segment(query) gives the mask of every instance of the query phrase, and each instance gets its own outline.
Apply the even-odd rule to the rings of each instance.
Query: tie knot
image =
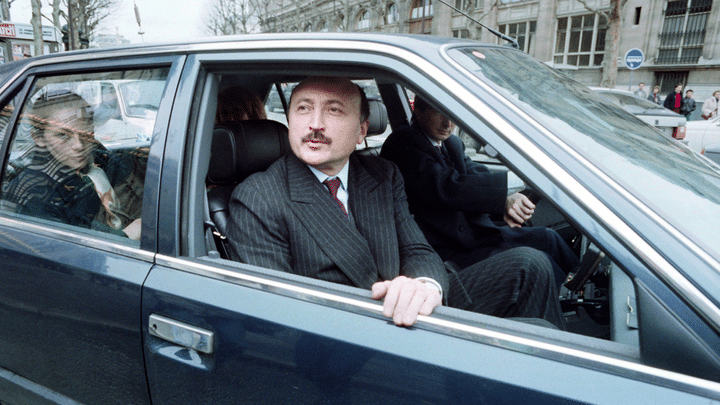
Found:
[[[341,184],[341,180],[338,178],[335,178],[331,179],[327,179],[323,182],[328,188],[330,192],[333,196],[337,196],[337,191],[339,188]]]
[[[323,182],[329,190],[331,195],[336,203],[339,205],[343,212],[346,216],[348,215],[344,205],[337,196],[337,192],[341,184],[341,180],[338,178],[331,179],[327,179]]]

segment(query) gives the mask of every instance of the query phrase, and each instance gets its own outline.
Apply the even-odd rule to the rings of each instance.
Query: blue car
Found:
[[[720,172],[716,165],[542,63],[511,47],[429,36],[295,33],[218,38],[178,44],[133,46],[47,55],[0,66],[0,139],[2,143],[0,217],[0,404],[513,404],[720,404]],[[492,169],[511,171],[540,198],[531,225],[554,228],[581,257],[594,257],[559,294],[567,332],[526,320],[499,318],[441,306],[411,327],[397,327],[382,315],[382,303],[371,299],[369,291],[233,261],[224,253],[228,193],[248,176],[285,154],[285,90],[308,76],[345,75],[380,92],[371,98],[370,138],[356,153],[377,154],[387,132],[410,121],[413,97],[418,94],[453,120],[467,139],[468,154],[485,154],[496,163]],[[81,97],[81,84],[115,81],[150,82],[146,98],[155,100],[151,136],[105,145],[90,124],[71,134],[62,129],[65,122],[88,123],[102,98]],[[252,127],[241,123],[220,127],[215,124],[218,91],[234,85],[244,86],[272,106],[268,119]],[[52,141],[60,147],[84,146],[75,154],[40,153]],[[127,102],[143,109],[143,100],[129,95]]]

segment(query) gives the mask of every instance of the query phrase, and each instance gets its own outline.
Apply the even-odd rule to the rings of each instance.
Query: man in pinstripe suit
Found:
[[[412,325],[419,314],[428,315],[444,301],[451,306],[497,316],[545,318],[562,329],[562,321],[550,264],[546,256],[530,248],[517,248],[449,275],[439,257],[428,244],[408,210],[402,178],[396,166],[381,158],[352,155],[356,144],[361,144],[367,132],[369,112],[364,92],[349,80],[335,77],[313,77],[301,82],[292,92],[288,116],[290,145],[294,153],[278,160],[267,171],[253,175],[237,187],[230,202],[231,219],[228,230],[232,258],[246,263],[372,290],[373,299],[384,299],[383,312],[398,325]]]

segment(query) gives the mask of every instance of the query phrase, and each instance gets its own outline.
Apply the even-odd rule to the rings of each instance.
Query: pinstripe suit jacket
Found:
[[[234,190],[230,203],[231,220],[227,232],[231,247],[231,257],[242,262],[310,277],[368,289],[379,280],[390,280],[400,275],[411,277],[430,277],[437,281],[448,291],[447,273],[439,257],[429,245],[408,210],[402,177],[394,164],[378,157],[351,156],[349,170],[349,205],[354,221],[346,216],[333,200],[327,189],[298,158],[291,154],[281,158],[266,171],[252,175]]]

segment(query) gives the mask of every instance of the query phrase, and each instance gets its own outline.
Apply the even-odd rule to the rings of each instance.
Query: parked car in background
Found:
[[[85,99],[90,105],[94,115],[95,135],[98,139],[115,145],[122,144],[128,141],[149,142],[165,83],[157,80],[139,80],[117,79],[115,80],[105,80],[85,81],[73,83],[72,90]]]
[[[720,143],[720,115],[707,120],[690,121],[686,124],[686,144],[692,149],[698,152],[703,153],[706,147],[711,144]]]
[[[621,90],[596,87],[591,87],[600,95],[626,111],[634,115],[643,121],[661,130],[667,135],[679,140],[685,139],[685,126],[687,121],[685,117],[667,109],[648,100],[637,97],[632,92]]]
[[[552,68],[516,49],[457,38],[351,33],[289,33],[215,37],[181,44],[126,46],[46,55],[0,65],[0,184],[0,403],[5,404],[428,404],[716,404],[720,402],[720,170],[718,166]],[[505,319],[442,306],[409,328],[397,327],[382,314],[382,305],[366,290],[230,260],[222,248],[229,193],[250,174],[263,170],[289,150],[282,99],[268,96],[310,76],[346,76],[372,90],[367,142],[355,153],[376,154],[388,125],[394,130],[411,121],[411,93],[424,98],[497,162],[492,169],[512,172],[540,198],[531,225],[557,229],[580,257],[605,257],[588,261],[559,299],[568,330],[550,328],[527,319]],[[73,109],[41,121],[51,91],[123,79],[155,91],[152,113],[143,116],[152,122],[148,144],[126,142],[109,150],[114,141],[83,126],[81,139],[103,159],[81,170],[53,161],[45,142],[35,140],[48,128],[60,145],[75,139],[76,131],[56,125],[55,120],[87,119],[97,106],[73,94],[57,93],[59,100],[73,100]],[[214,126],[218,91],[228,85],[242,85],[272,105],[279,118]],[[126,238],[115,225],[124,197],[131,197],[141,220],[140,240]],[[102,203],[73,206],[50,215],[39,209],[45,203],[61,205],[82,190],[87,201],[99,201],[96,190],[116,180],[133,179],[104,190]],[[20,176],[36,180],[27,206],[18,202]],[[357,240],[358,249],[368,248],[352,224],[331,237]],[[113,161],[117,171],[98,173]],[[303,221],[320,221],[324,218],[297,215]],[[367,194],[378,189],[368,182]]]

